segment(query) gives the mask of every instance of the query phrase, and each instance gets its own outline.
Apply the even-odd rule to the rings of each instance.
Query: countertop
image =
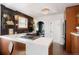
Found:
[[[79,36],[79,33],[75,32],[71,32],[71,35],[78,36]]]
[[[8,35],[4,35],[0,36],[1,39],[4,39],[14,41],[22,43],[27,44],[27,42],[33,43],[41,45],[49,46],[51,44],[52,40],[51,38],[45,37],[40,37],[34,40],[29,39],[25,38],[22,38],[20,37],[26,35],[26,33],[20,33],[22,34],[18,34]]]
[[[25,38],[25,39],[20,36],[25,36],[27,34],[25,33],[21,33],[23,34],[19,34],[9,35],[4,35],[0,36],[1,39],[5,39],[8,40],[22,43],[26,44],[26,49],[27,47],[26,51],[26,55],[48,55],[49,54],[48,50],[49,52],[49,47],[50,45],[53,41],[53,39],[46,37],[40,37],[34,40],[28,39]]]

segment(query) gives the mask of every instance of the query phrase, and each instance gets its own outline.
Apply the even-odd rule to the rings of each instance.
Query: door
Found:
[[[51,21],[50,26],[50,36],[53,40],[54,42],[62,44],[64,43],[64,39],[63,26],[63,22],[60,21],[62,20],[53,20],[55,21]]]

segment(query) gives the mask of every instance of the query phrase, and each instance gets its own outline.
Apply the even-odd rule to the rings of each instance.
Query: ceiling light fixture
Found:
[[[42,9],[42,13],[46,15],[49,13],[49,9],[50,8],[46,7]]]

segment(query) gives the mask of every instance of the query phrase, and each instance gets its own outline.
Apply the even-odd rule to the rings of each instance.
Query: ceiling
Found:
[[[44,7],[48,7],[49,9],[49,14],[53,14],[60,13],[64,12],[66,7],[77,5],[79,5],[79,3],[3,3],[4,6],[5,4],[5,6],[14,10],[16,10],[26,14],[30,16],[35,17],[43,15],[42,11],[41,11]]]

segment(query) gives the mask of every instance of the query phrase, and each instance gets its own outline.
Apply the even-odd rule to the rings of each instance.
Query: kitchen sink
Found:
[[[23,35],[25,36],[21,36],[21,38],[33,40],[38,39],[38,36],[34,36],[28,35]]]

